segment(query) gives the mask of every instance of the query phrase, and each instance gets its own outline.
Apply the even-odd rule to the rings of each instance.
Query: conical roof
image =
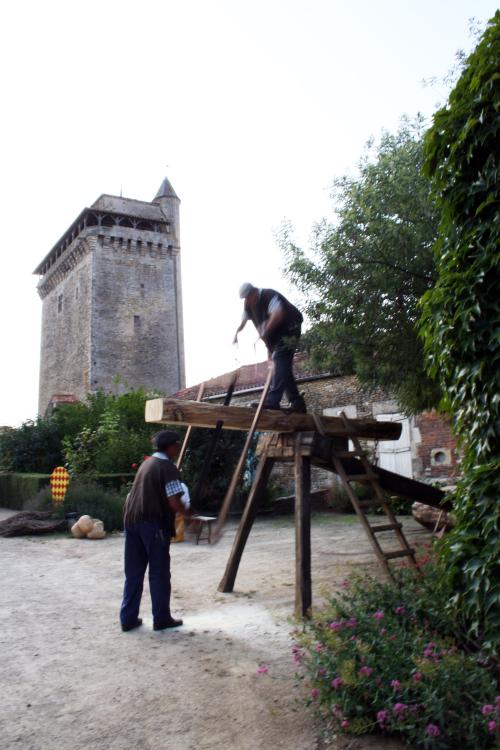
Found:
[[[174,198],[179,199],[176,193],[167,177],[165,177],[159,188],[157,193],[153,201],[155,202],[162,198],[168,197],[169,198]]]

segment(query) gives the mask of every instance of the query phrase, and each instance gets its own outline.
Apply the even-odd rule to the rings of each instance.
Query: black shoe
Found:
[[[263,409],[274,410],[280,410],[279,406],[270,405],[265,403],[264,402]],[[260,402],[254,401],[249,404],[250,408],[256,409],[260,406]]]
[[[307,408],[305,402],[303,398],[299,398],[293,402],[287,407],[286,407],[281,410],[288,414],[293,413],[301,413],[303,414],[307,413]]]
[[[136,621],[130,624],[123,624],[121,625],[122,631],[127,632],[141,626],[142,624],[142,619],[137,617]]]
[[[182,619],[178,619],[170,618],[170,620],[163,622],[157,622],[153,623],[153,630],[158,631],[170,628],[178,627],[183,625]]]

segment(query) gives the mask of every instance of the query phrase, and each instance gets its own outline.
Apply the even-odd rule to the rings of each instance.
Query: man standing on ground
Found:
[[[252,321],[260,336],[266,345],[274,364],[274,371],[269,391],[264,404],[264,408],[276,410],[280,408],[280,403],[284,392],[290,400],[290,406],[283,411],[305,413],[306,407],[304,400],[298,391],[293,372],[293,358],[301,333],[302,313],[280,293],[272,289],[260,289],[247,282],[240,287],[239,296],[245,300],[242,319],[232,343],[237,343],[238,335],[248,321]]]
[[[125,541],[125,583],[120,615],[122,630],[129,631],[141,625],[143,620],[138,617],[146,569],[149,564],[149,582],[152,605],[154,631],[182,625],[182,620],[173,619],[170,610],[170,539],[175,533],[175,512],[191,515],[181,502],[183,491],[179,473],[174,462],[180,447],[180,436],[176,432],[164,430],[156,434],[152,442],[157,451],[141,464],[125,504],[124,515]]]

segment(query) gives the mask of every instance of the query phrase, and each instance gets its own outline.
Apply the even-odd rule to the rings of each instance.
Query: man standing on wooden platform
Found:
[[[237,343],[238,335],[248,321],[252,321],[260,336],[266,345],[274,364],[274,370],[271,385],[264,404],[265,409],[279,410],[282,397],[285,392],[291,404],[282,411],[306,413],[307,409],[303,398],[299,393],[293,373],[293,357],[300,338],[303,317],[299,310],[281,294],[273,289],[257,288],[247,282],[240,287],[239,294],[244,301],[244,308],[241,322],[236,331],[233,343]]]

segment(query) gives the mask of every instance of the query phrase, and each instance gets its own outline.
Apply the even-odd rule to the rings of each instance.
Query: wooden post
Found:
[[[192,430],[192,425],[189,425],[186,431],[180,452],[176,463],[177,469],[180,469],[184,458],[189,441]],[[201,382],[197,395],[196,402],[201,402],[205,388],[205,382]]]
[[[301,437],[299,433],[295,445],[295,531],[296,553],[295,592],[295,613],[297,617],[310,617],[310,610],[312,602],[311,567],[311,533],[310,529],[311,507],[310,495],[311,477],[310,458],[301,455]]]
[[[257,513],[258,505],[266,486],[274,463],[273,459],[268,458],[266,450],[260,459],[254,479],[239,526],[228,561],[224,575],[217,589],[224,593],[232,592],[234,587],[235,580],[245,545]]]
[[[225,496],[220,510],[214,532],[214,537],[213,544],[218,541],[237,487],[241,477],[249,448],[254,435],[267,393],[269,389],[273,372],[273,366],[270,366],[268,376],[262,392],[261,398],[249,431],[236,468]]]

